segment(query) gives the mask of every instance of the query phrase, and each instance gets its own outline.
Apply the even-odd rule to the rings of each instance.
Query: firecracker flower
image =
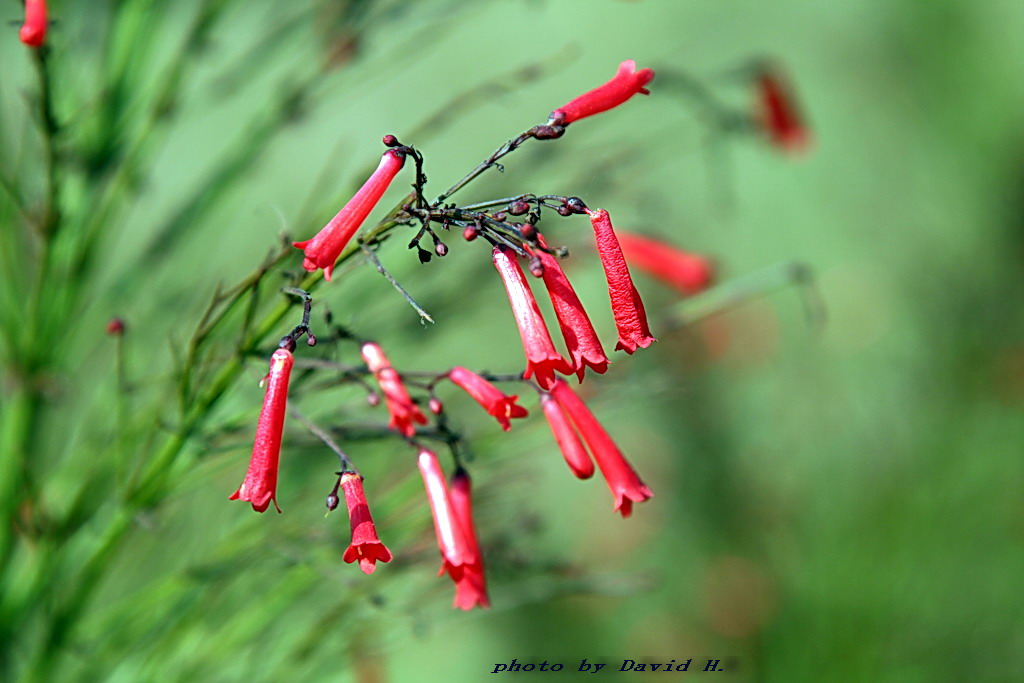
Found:
[[[714,267],[709,259],[680,249],[660,241],[648,237],[632,234],[619,230],[617,236],[621,248],[629,264],[647,273],[687,296],[695,294],[707,289],[714,277]]]
[[[32,47],[41,47],[45,41],[47,30],[47,8],[45,0],[25,0],[25,18],[19,32],[19,39],[26,45]]]
[[[579,96],[552,112],[548,124],[564,126],[583,118],[609,110],[622,104],[637,94],[651,94],[645,86],[655,77],[653,70],[646,68],[636,71],[635,60],[626,60],[621,63],[615,76],[608,82]]]
[[[767,68],[762,68],[757,75],[757,82],[759,105],[759,121],[770,139],[777,147],[790,152],[801,152],[809,145],[809,134],[789,89],[779,74]]]
[[[554,309],[570,357],[580,382],[582,382],[587,366],[599,374],[605,373],[610,363],[593,326],[579,298],[561,267],[557,258],[541,249],[532,252],[540,260],[543,270],[542,276]],[[538,241],[541,247],[546,247],[543,237],[538,235]]]
[[[255,511],[264,512],[272,501],[280,513],[276,498],[279,459],[286,411],[289,379],[294,360],[291,351],[279,347],[272,355],[268,375],[264,381],[267,386],[262,409],[259,417],[253,450],[248,470],[242,485],[228,499],[249,501]]]
[[[491,415],[496,418],[504,431],[509,431],[511,427],[510,419],[527,417],[528,411],[523,407],[516,404],[518,396],[505,394],[481,376],[463,367],[454,367],[448,374],[448,378],[455,384],[464,390],[475,400]]]
[[[384,396],[390,416],[389,428],[393,429],[407,437],[412,437],[415,433],[414,423],[427,424],[427,419],[412,400],[400,377],[379,345],[373,341],[362,344],[361,350],[363,359],[376,379]]]
[[[618,341],[615,350],[623,350],[628,354],[634,353],[637,348],[646,348],[656,340],[650,332],[643,303],[630,275],[629,270],[613,228],[608,212],[603,209],[587,210],[593,227],[597,249],[605,274],[614,318],[618,333]]]
[[[470,546],[453,508],[447,483],[436,454],[426,449],[420,449],[418,457],[418,466],[422,476],[433,518],[436,536],[442,558],[442,565],[439,575],[448,572],[455,581],[459,575],[463,565],[472,563],[476,560],[474,551]]]
[[[391,561],[392,555],[388,548],[379,539],[369,510],[363,488],[362,477],[352,472],[346,472],[341,475],[340,486],[344,493],[349,514],[352,536],[351,541],[342,558],[347,563],[352,563],[358,560],[360,568],[366,575],[375,572],[377,560],[386,563]]]
[[[642,502],[654,496],[651,490],[647,487],[607,433],[585,404],[563,380],[556,380],[551,390],[551,395],[568,415],[582,436],[607,483],[615,499],[614,510],[620,512],[624,518],[631,516],[633,502]]]
[[[573,371],[572,365],[562,357],[555,349],[536,301],[514,254],[505,247],[495,246],[492,252],[492,259],[503,281],[514,314],[521,338],[527,362],[524,378],[529,379],[532,375],[542,388],[549,389],[554,379],[554,371],[570,375]]]
[[[404,165],[406,154],[400,149],[388,149],[382,156],[379,166],[354,196],[330,221],[316,236],[308,240],[292,243],[296,247],[304,250],[305,257],[302,266],[308,271],[314,271],[323,267],[325,280],[330,281],[335,263],[343,250],[376,205],[394,178]]]
[[[460,468],[452,478],[449,495],[456,523],[460,526],[473,559],[462,564],[459,572],[453,573],[452,577],[456,585],[456,594],[454,600],[454,607],[468,611],[476,606],[489,607],[483,561],[472,513],[471,482],[469,474]]]
[[[563,455],[565,460],[573,474],[580,479],[588,479],[594,475],[594,464],[584,447],[564,410],[554,398],[548,393],[540,393],[541,405],[555,439]]]

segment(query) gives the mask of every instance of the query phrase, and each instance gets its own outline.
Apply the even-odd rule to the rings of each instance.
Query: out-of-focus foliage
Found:
[[[726,680],[1009,680],[1024,667],[1024,228],[1023,5],[1015,0],[847,3],[572,0],[273,2],[131,0],[53,3],[45,70],[53,101],[60,230],[51,240],[29,228],[45,224],[49,188],[36,58],[9,26],[0,42],[0,509],[4,517],[0,598],[0,676],[5,680],[476,680],[509,660],[564,662],[567,677],[584,657],[616,669],[623,659],[729,660]],[[245,471],[269,348],[294,322],[281,320],[261,344],[237,354],[247,300],[205,346],[190,388],[176,382],[193,332],[218,282],[233,286],[279,248],[282,232],[298,240],[313,235],[374,165],[385,132],[423,150],[436,194],[503,142],[611,73],[620,60],[700,77],[739,109],[752,99],[734,67],[766,54],[785,66],[814,134],[808,154],[790,159],[757,139],[711,140],[697,108],[655,79],[650,97],[575,125],[561,141],[522,149],[465,193],[483,199],[529,191],[578,195],[612,212],[617,225],[714,256],[725,281],[794,259],[813,267],[829,312],[824,329],[809,329],[793,292],[777,292],[672,332],[663,322],[679,305],[674,294],[638,276],[659,342],[584,383],[587,399],[656,493],[623,522],[601,482],[579,483],[567,473],[538,410],[506,434],[454,391],[444,396],[473,449],[479,530],[487,553],[494,609],[466,614],[450,610],[451,583],[435,577],[437,555],[412,451],[398,440],[343,443],[364,473],[378,529],[396,558],[369,577],[340,561],[349,536],[343,511],[323,519],[322,500],[333,482],[334,456],[291,423],[282,460],[281,517],[226,501]],[[451,236],[451,255],[423,266],[394,239],[380,257],[438,322],[427,328],[382,278],[361,263],[316,294],[341,324],[381,340],[401,368],[439,370],[455,364],[502,373],[521,370],[521,353],[504,295],[482,248]],[[550,227],[574,255],[565,265],[588,309],[607,310],[603,283],[582,218]],[[344,387],[302,409],[342,423],[372,416],[359,392]],[[254,310],[274,311],[283,270],[298,268],[297,252],[264,278]],[[122,342],[103,333],[113,315],[127,321]],[[225,366],[240,376],[212,395]],[[613,338],[611,320],[594,314],[603,339]],[[21,3],[5,0],[3,19],[17,19]]]

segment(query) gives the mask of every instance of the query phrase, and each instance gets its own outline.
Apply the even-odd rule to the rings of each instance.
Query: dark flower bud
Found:
[[[442,257],[446,256],[448,252],[448,248],[446,244],[442,242],[437,242],[434,249],[435,253],[438,257]]]
[[[561,216],[567,216],[572,215],[572,211],[569,207],[562,205],[564,206],[557,207],[556,212]]]
[[[383,137],[382,141],[385,146],[390,147],[395,147],[401,145],[396,136],[389,134]]]
[[[529,267],[530,271],[533,276],[538,278],[543,277],[544,273],[544,266],[539,257],[533,257],[529,263]]]
[[[476,227],[472,226],[467,226],[463,232],[463,238],[467,241],[473,241],[479,235],[479,231]]]
[[[578,197],[569,197],[566,201],[565,206],[572,212],[578,214],[585,213],[587,208],[582,199]]]
[[[532,128],[533,137],[540,140],[552,139],[556,139],[562,136],[565,131],[565,127],[558,125],[539,125]]]
[[[530,205],[527,201],[518,200],[509,203],[507,211],[509,215],[517,216],[526,214],[530,209]]]
[[[311,333],[307,333],[308,337],[307,338],[307,346],[311,347],[315,346],[317,342],[316,336]]]
[[[115,317],[108,322],[105,329],[108,335],[119,336],[124,334],[125,330],[125,323],[121,318]]]
[[[499,222],[504,222],[507,218],[507,214],[504,212],[497,212],[492,215],[493,219]]]
[[[375,392],[370,392],[367,396],[367,402],[369,406],[374,407],[378,406],[380,403],[380,395]]]
[[[418,250],[418,257],[420,262],[424,264],[429,262],[432,256],[430,252],[420,247]]]
[[[443,412],[443,404],[439,399],[435,397],[431,397],[428,404],[429,409],[433,414],[438,415]]]
[[[329,511],[333,511],[338,507],[339,503],[339,497],[334,493],[332,493],[327,496],[326,501],[326,506]]]
[[[520,231],[521,234],[524,239],[532,241],[536,238],[537,232],[535,225],[531,223],[526,223],[521,226]]]

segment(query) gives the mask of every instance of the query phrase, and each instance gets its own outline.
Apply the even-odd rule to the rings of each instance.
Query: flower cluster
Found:
[[[387,223],[417,229],[408,247],[416,249],[422,263],[449,252],[436,231],[458,227],[466,241],[485,242],[509,301],[526,358],[522,372],[495,376],[458,366],[439,372],[399,372],[377,341],[358,341],[362,365],[342,366],[333,361],[317,360],[366,387],[371,407],[383,401],[389,417],[380,434],[400,438],[415,450],[441,557],[440,575],[448,575],[455,585],[454,605],[461,609],[490,606],[485,575],[484,551],[473,515],[472,482],[459,446],[461,436],[451,431],[439,391],[448,381],[478,403],[506,431],[530,414],[517,394],[505,393],[496,383],[517,382],[534,390],[557,445],[574,476],[588,480],[599,470],[613,495],[613,510],[629,518],[635,505],[654,496],[591,410],[563,378],[574,375],[582,383],[588,370],[604,374],[611,363],[594,325],[559,261],[568,254],[564,248],[552,248],[538,226],[544,214],[588,217],[606,282],[611,314],[617,334],[616,349],[631,354],[655,341],[626,259],[692,293],[708,285],[712,274],[707,262],[636,235],[617,235],[607,210],[589,207],[575,196],[524,194],[493,201],[461,206],[447,201],[455,192],[527,141],[560,138],[572,123],[622,104],[638,93],[645,94],[654,71],[638,70],[632,60],[623,62],[613,79],[554,110],[546,123],[532,127],[503,146],[432,203],[425,199],[422,154],[389,135],[383,139],[387,147],[375,172],[315,237],[293,244],[303,251],[302,266],[309,271],[323,270],[324,280],[331,280],[335,267],[354,251],[346,249],[410,156],[416,164],[413,190]],[[291,289],[289,293],[306,295],[303,322],[284,338],[273,355],[249,469],[243,483],[231,498],[249,501],[260,513],[277,500],[278,469],[296,340],[306,333],[311,347],[316,341],[309,330],[310,297],[307,292]],[[363,478],[331,436],[292,410],[293,414],[339,456],[342,465],[326,505],[332,510],[340,506],[342,492],[349,513],[351,540],[341,559],[369,574],[392,559],[392,551],[381,541],[368,506]],[[547,290],[566,354],[558,350],[532,291],[526,270]],[[423,443],[434,438],[449,445],[454,463],[447,477],[437,453]],[[382,273],[388,274],[365,242],[362,249]],[[420,245],[425,237],[433,241],[433,254]],[[418,312],[422,309],[392,280]],[[430,418],[419,406],[428,405]]]

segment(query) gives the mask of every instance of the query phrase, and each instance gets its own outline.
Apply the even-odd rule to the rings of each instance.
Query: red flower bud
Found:
[[[552,303],[561,331],[578,378],[582,381],[587,366],[599,374],[605,373],[610,362],[606,355],[594,328],[578,296],[568,280],[557,258],[541,250],[535,250],[535,257],[542,263],[542,276]],[[537,237],[541,246],[546,247],[543,237]]]
[[[390,551],[379,539],[366,500],[361,476],[346,471],[341,477],[341,487],[345,496],[350,519],[352,539],[343,556],[343,560],[347,563],[359,561],[360,569],[367,574],[372,574],[375,570],[377,560],[386,563],[391,561],[392,555]]]
[[[653,497],[653,493],[640,479],[636,472],[598,421],[583,402],[563,380],[556,380],[551,390],[551,395],[569,416],[582,436],[615,498],[614,510],[620,512],[624,518],[631,516],[633,502],[641,502]]]
[[[472,513],[471,490],[471,481],[469,475],[461,469],[453,476],[449,492],[450,501],[455,520],[460,526],[473,559],[462,564],[459,571],[450,573],[456,585],[456,593],[453,606],[460,609],[469,610],[476,606],[490,607],[487,593],[482,554],[480,550]]]
[[[391,182],[404,165],[405,153],[397,149],[389,149],[382,156],[379,166],[354,196],[314,238],[299,242],[293,242],[294,246],[305,251],[303,266],[307,271],[314,271],[323,267],[325,280],[330,281],[335,263],[343,250],[381,198]]]
[[[615,350],[623,350],[628,354],[634,353],[637,348],[646,348],[656,340],[650,332],[643,303],[633,283],[607,211],[600,209],[588,210],[594,231],[597,249],[605,272],[613,314],[619,337]]]
[[[455,384],[464,390],[480,404],[488,413],[496,418],[505,432],[511,429],[510,418],[522,418],[528,415],[527,409],[516,404],[518,396],[512,395],[506,395],[492,384],[477,374],[463,367],[455,367],[449,373],[448,377]]]
[[[447,484],[436,454],[421,448],[418,458],[418,464],[425,486],[432,513],[436,535],[443,561],[440,574],[448,571],[454,578],[463,564],[475,561],[475,553],[468,543],[461,525],[458,522],[453,509]]]
[[[374,375],[380,387],[390,414],[389,428],[393,429],[407,437],[412,437],[415,433],[413,422],[420,424],[427,424],[427,419],[412,400],[399,375],[391,366],[390,362],[379,345],[373,342],[366,342],[361,349],[363,358],[368,368]]]
[[[627,262],[674,288],[684,295],[693,295],[706,289],[711,283],[714,273],[712,262],[701,256],[678,249],[670,245],[648,237],[627,233],[619,230],[616,235]]]
[[[606,111],[624,103],[637,93],[648,95],[650,91],[644,86],[653,79],[654,73],[649,67],[636,71],[635,60],[626,60],[620,64],[616,75],[608,82],[572,100],[568,103],[552,112],[548,124],[564,126],[583,118]]]
[[[264,512],[272,501],[280,513],[276,500],[276,490],[279,460],[287,402],[287,392],[293,361],[292,353],[285,349],[277,349],[272,355],[263,405],[259,418],[253,450],[248,470],[242,485],[228,499],[248,501],[257,512]]]
[[[758,73],[757,81],[759,104],[759,120],[770,139],[779,148],[789,152],[799,152],[805,150],[809,142],[810,136],[803,122],[790,90],[784,80],[778,73],[765,68]]]
[[[575,476],[581,479],[587,479],[594,475],[594,466],[593,462],[587,453],[579,437],[559,403],[547,393],[540,394],[542,407],[556,441],[569,467]]]
[[[19,38],[22,43],[31,47],[41,47],[45,41],[47,30],[47,9],[45,0],[25,0],[25,20],[19,32]]]
[[[536,301],[515,256],[504,247],[496,246],[492,252],[492,259],[504,283],[520,334],[527,362],[524,378],[528,379],[534,375],[538,384],[543,388],[548,389],[554,380],[554,371],[569,375],[574,371],[569,362],[562,358],[555,349]]]

